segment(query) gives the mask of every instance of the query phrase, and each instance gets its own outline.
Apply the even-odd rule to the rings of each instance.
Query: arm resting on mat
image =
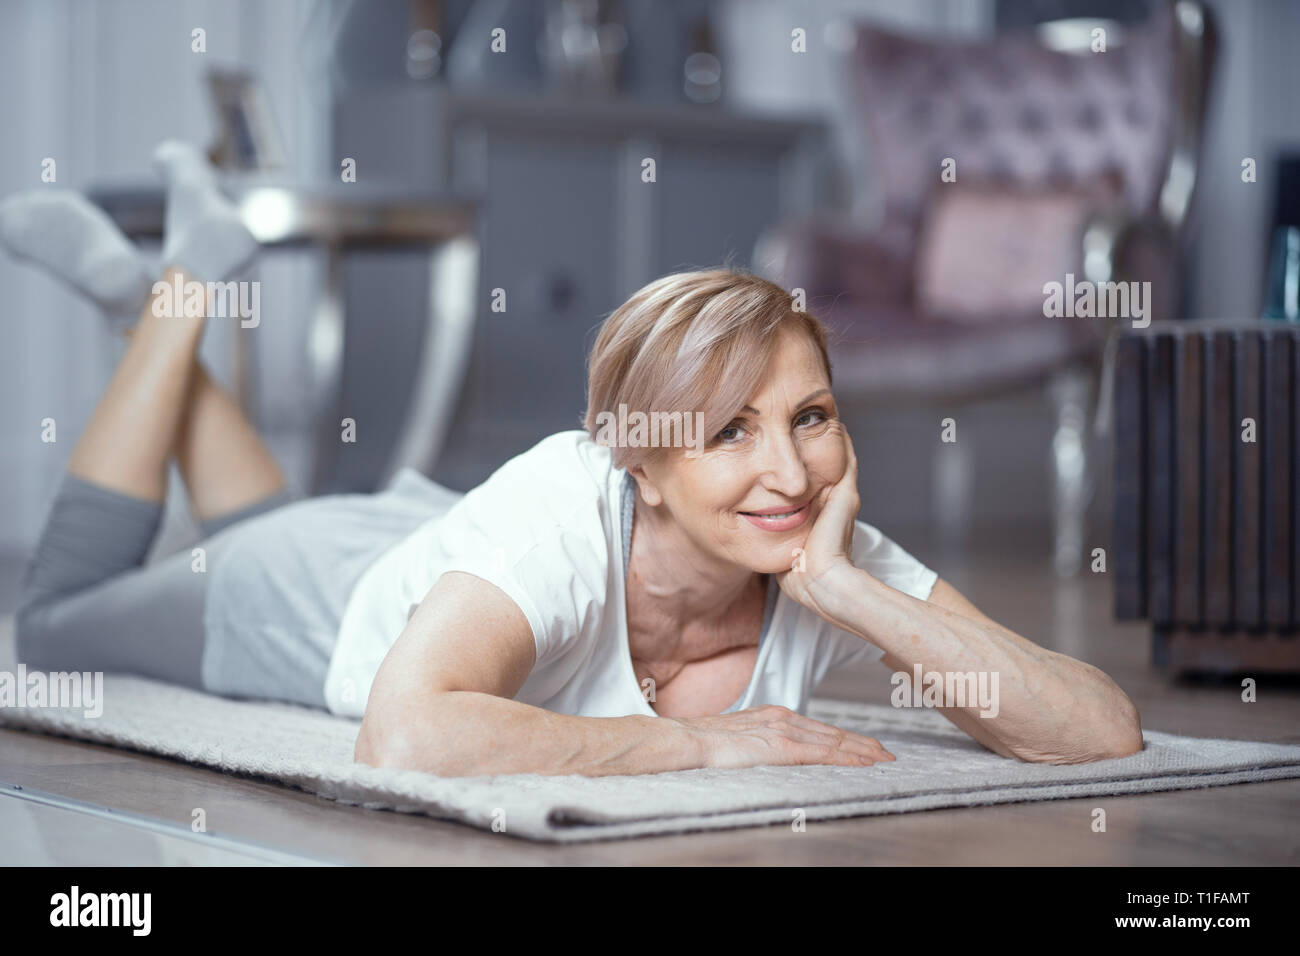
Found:
[[[935,704],[950,721],[996,753],[1028,762],[1079,763],[1130,756],[1144,748],[1139,711],[1113,680],[1093,666],[1039,646],[987,617],[946,581],[936,580],[926,601],[892,587],[852,563],[854,531],[861,500],[857,489],[857,461],[848,432],[844,432],[847,467],[838,482],[825,490],[822,508],[804,543],[799,561],[776,578],[786,594],[836,627],[879,647],[897,689],[905,692],[895,706]],[[915,696],[921,684],[931,691],[932,700]]]
[[[506,773],[609,775],[635,774],[706,767],[738,767],[771,764],[831,764],[861,766],[893,758],[874,739],[841,730],[781,707],[761,707],[729,714],[681,719],[646,715],[600,718],[563,715],[513,700],[535,664],[535,643],[526,617],[503,591],[472,574],[453,572],[439,578],[385,658],[372,686],[354,755],[357,762],[455,776]]]
[[[458,776],[500,773],[584,773],[590,775],[625,774],[703,766],[703,753],[683,727],[647,716],[595,719],[556,714],[511,699],[525,681],[535,661],[535,643],[527,619],[503,591],[473,575],[455,572],[443,576],[432,588],[384,660],[372,687],[354,756],[359,762]]]

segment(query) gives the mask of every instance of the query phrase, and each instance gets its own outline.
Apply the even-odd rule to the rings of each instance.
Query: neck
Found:
[[[763,586],[762,576],[744,567],[703,554],[676,522],[656,508],[646,505],[637,494],[628,579],[629,592],[633,587],[664,618],[682,623],[727,619],[734,609],[752,595],[752,589]]]

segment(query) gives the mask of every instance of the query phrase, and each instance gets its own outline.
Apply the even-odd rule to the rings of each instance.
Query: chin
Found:
[[[804,546],[807,537],[806,533],[792,534],[784,540],[774,540],[763,546],[755,546],[750,551],[744,565],[757,573],[768,574],[782,574],[792,569],[796,559],[796,551]]]

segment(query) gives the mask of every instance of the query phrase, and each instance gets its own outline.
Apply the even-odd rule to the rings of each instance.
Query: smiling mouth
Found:
[[[785,506],[777,506],[751,511],[741,511],[740,514],[761,517],[786,517],[804,509],[808,506],[809,501],[798,504]]]
[[[764,530],[775,531],[788,531],[801,525],[807,520],[810,510],[810,503],[807,502],[794,508],[765,509],[761,511],[749,512],[737,512],[740,516],[753,525]]]

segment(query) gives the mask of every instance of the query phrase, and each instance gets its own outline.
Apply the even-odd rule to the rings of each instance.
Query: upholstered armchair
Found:
[[[1215,30],[1205,7],[1190,0],[1160,6],[1145,23],[1107,30],[1105,52],[1096,51],[1095,22],[1065,20],[1031,33],[1004,34],[982,43],[909,37],[858,24],[844,65],[857,125],[862,130],[866,168],[852,171],[875,200],[873,220],[818,217],[780,223],[766,232],[755,247],[755,267],[787,289],[803,289],[808,308],[830,327],[836,393],[852,400],[943,406],[1028,387],[1046,387],[1056,429],[1048,458],[1054,497],[1056,570],[1070,576],[1081,566],[1085,512],[1093,484],[1092,430],[1104,434],[1107,409],[1092,407],[1095,396],[1106,397],[1105,358],[1117,323],[1178,316],[1178,266],[1196,174],[1197,155],[1214,58]],[[1079,318],[1049,315],[1045,284],[1151,282],[1145,316]]]

